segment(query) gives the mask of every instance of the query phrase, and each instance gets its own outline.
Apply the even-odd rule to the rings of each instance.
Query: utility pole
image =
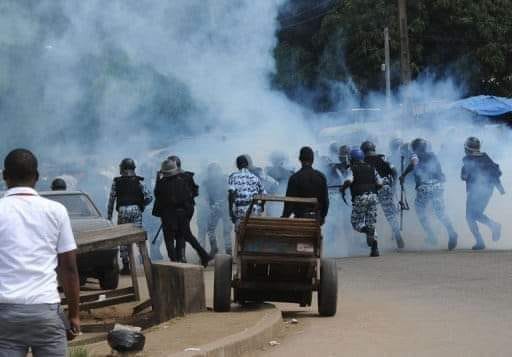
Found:
[[[385,72],[386,94],[386,101],[387,109],[390,109],[391,105],[391,90],[390,67],[390,57],[389,30],[387,26],[384,30],[384,38],[385,60]]]
[[[398,0],[399,10],[400,31],[401,53],[401,81],[402,85],[407,85],[411,80],[410,60],[409,43],[408,35],[407,12],[407,8],[406,4],[407,0]]]

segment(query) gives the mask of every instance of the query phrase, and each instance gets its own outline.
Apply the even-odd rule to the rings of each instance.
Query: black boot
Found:
[[[451,251],[452,250],[456,248],[458,241],[458,234],[454,231],[452,231],[449,235],[448,249]]]
[[[214,259],[214,256],[210,254],[209,254],[199,245],[198,249],[196,249],[201,261],[201,265],[206,268],[208,265],[210,261]]]
[[[176,249],[176,261],[180,263],[187,263],[186,258],[186,253],[185,248],[180,248]]]
[[[210,261],[214,259],[214,257],[208,254],[204,255],[206,256],[201,257],[201,266],[202,264],[204,268],[207,268]]]
[[[378,243],[376,239],[373,239],[373,244],[372,242],[370,257],[379,257],[380,255],[380,253],[378,247]]]
[[[368,247],[370,247],[371,248],[375,239],[375,231],[374,229],[364,228],[360,231],[366,234],[366,240]]]
[[[474,238],[476,239],[476,243],[472,248],[472,250],[484,250],[486,248],[485,245],[485,244],[481,236],[482,235],[478,235]]]

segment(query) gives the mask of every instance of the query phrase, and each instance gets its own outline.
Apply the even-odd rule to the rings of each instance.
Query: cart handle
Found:
[[[253,203],[255,203],[259,201],[264,202],[277,202],[294,203],[298,203],[314,205],[318,205],[318,201],[317,198],[312,198],[290,197],[274,196],[268,195],[257,195],[253,197]]]

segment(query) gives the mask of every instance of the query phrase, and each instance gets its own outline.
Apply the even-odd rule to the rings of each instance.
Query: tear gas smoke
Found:
[[[379,111],[345,111],[330,119],[308,112],[271,88],[270,77],[275,68],[272,53],[276,40],[278,10],[286,0],[253,1],[243,0],[110,1],[46,0],[31,2],[5,0],[0,5],[0,151],[4,155],[14,147],[29,147],[41,158],[43,172],[49,175],[72,174],[78,178],[82,189],[92,192],[100,206],[104,207],[111,177],[115,175],[119,161],[125,157],[133,157],[139,164],[139,172],[151,178],[162,159],[173,153],[182,156],[184,169],[203,171],[209,162],[218,162],[226,173],[233,170],[235,156],[248,151],[258,166],[265,166],[272,151],[279,150],[289,155],[292,167],[299,167],[295,159],[300,146],[310,145],[323,154],[332,141],[353,145],[369,137],[375,139],[379,151],[386,153],[390,138],[401,137],[408,141],[419,135],[431,140],[434,151],[438,153],[448,178],[447,189],[447,208],[462,238],[462,247],[468,247],[472,241],[464,220],[464,186],[459,177],[464,141],[469,134],[481,137],[485,148],[502,166],[505,188],[511,183],[508,171],[512,163],[507,153],[510,140],[509,130],[498,126],[484,127],[472,124],[468,114],[429,110],[440,107],[438,99],[444,102],[460,98],[463,91],[448,80],[440,82],[423,79],[408,87],[407,97],[425,105],[413,108],[425,112],[421,126],[412,117],[402,122],[399,108],[404,96],[398,95],[393,104],[396,111],[384,112],[385,100],[380,94],[371,95],[368,104]],[[326,241],[337,240],[326,249],[332,255],[359,254],[350,250],[352,230],[333,231],[326,227]],[[409,248],[424,249],[423,240],[413,210],[407,214],[405,238]],[[349,80],[345,83],[333,83],[333,95],[341,97],[349,108],[360,101]],[[504,224],[508,200],[495,194],[488,211]],[[344,123],[359,120],[376,118],[374,123],[320,131],[329,122]],[[380,214],[379,232],[382,238],[389,236],[389,228]],[[491,248],[510,248],[511,244],[505,239]],[[512,229],[504,225],[503,238]]]

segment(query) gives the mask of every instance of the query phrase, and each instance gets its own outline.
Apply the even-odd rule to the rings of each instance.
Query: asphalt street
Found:
[[[298,320],[298,324],[283,323],[283,335],[279,340],[280,344],[258,352],[259,356],[510,356],[512,352],[512,251],[488,251],[482,252],[456,251],[452,252],[390,253],[378,258],[347,258],[338,260],[339,277],[338,314],[331,318],[319,318],[314,307],[306,309],[286,304],[278,305],[283,311],[285,322],[294,318]]]

